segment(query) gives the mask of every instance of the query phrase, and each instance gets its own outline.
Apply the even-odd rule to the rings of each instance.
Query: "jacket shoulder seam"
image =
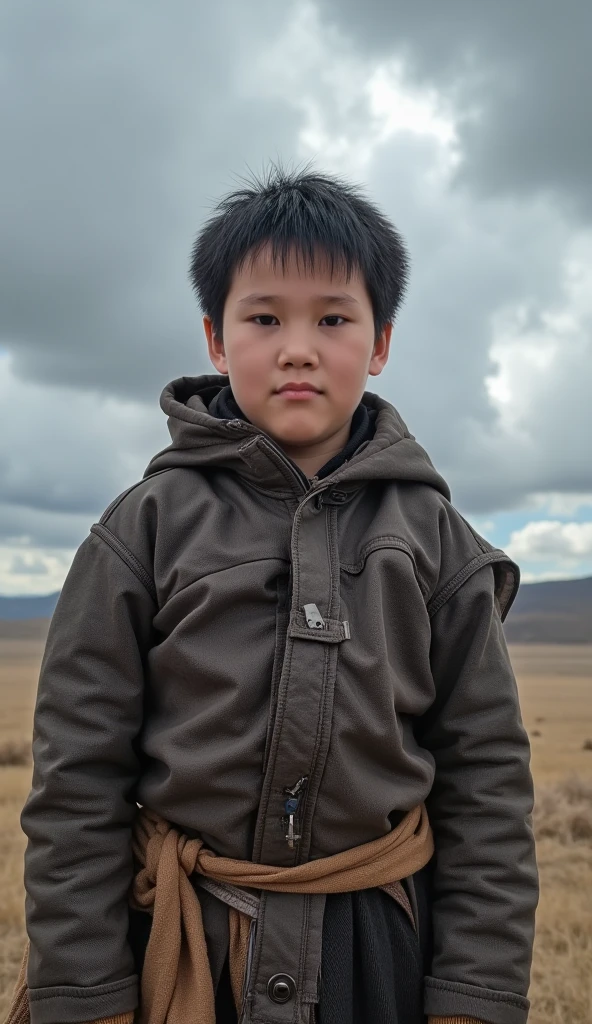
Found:
[[[137,558],[117,536],[103,524],[100,522],[92,525],[89,531],[102,539],[119,557],[128,567],[145,588],[156,605],[157,603],[157,594],[155,585],[151,576]]]
[[[503,561],[507,562],[511,561],[502,549],[494,549],[475,556],[458,571],[430,600],[427,605],[428,614],[431,619],[443,606],[461,587],[469,577],[485,565]],[[511,601],[509,601],[501,610],[502,619],[509,608]]]
[[[99,520],[99,524],[105,525],[113,513],[122,501],[135,489],[150,479],[164,473],[171,471],[174,467],[167,467],[153,473],[148,477],[144,477],[130,486],[115,498],[104,511]]]

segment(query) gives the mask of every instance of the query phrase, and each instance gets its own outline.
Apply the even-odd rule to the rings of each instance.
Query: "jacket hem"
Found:
[[[463,1016],[445,1017],[440,1017],[430,1016],[428,1020],[428,1024],[486,1024],[481,1019],[481,1021],[476,1018]]]
[[[139,996],[137,974],[116,982],[94,986],[55,986],[29,989],[28,993],[31,1024],[82,1024],[133,1012],[137,1008]]]
[[[440,1017],[463,1017],[474,1018],[487,1024],[526,1024],[530,1005],[529,999],[515,993],[497,990],[461,983],[453,982],[428,976],[424,980],[424,1011],[427,1016]]]

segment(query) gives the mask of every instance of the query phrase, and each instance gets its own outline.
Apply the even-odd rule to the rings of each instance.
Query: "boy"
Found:
[[[528,745],[501,625],[518,589],[518,566],[479,536],[451,505],[449,488],[390,403],[364,388],[387,365],[393,320],[405,289],[409,259],[395,227],[355,188],[336,178],[278,170],[225,198],[196,240],[190,274],[202,306],[209,356],[218,374],[175,379],[161,395],[173,443],[151,460],[142,480],[114,499],[75,556],[51,624],[41,671],[35,718],[33,786],[21,818],[28,841],[25,866],[29,944],[27,1011],[33,1024],[73,1024],[106,1019],[127,1024],[139,1004],[148,1024],[240,1021],[244,1024],[418,1024],[425,1020],[524,1024],[538,889],[530,815],[534,804]]]

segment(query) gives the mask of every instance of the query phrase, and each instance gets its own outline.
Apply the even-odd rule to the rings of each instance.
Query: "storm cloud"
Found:
[[[588,537],[565,516],[560,525],[525,529],[528,520],[553,523],[551,503],[578,494],[582,510],[591,492],[592,276],[592,136],[587,127],[592,71],[587,51],[592,15],[588,4],[527,0],[519,5],[420,2],[413,4],[319,0],[319,4],[226,0],[206,8],[181,0],[159,5],[132,0],[91,5],[15,0],[4,4],[0,18],[2,161],[0,203],[0,592],[46,593],[60,585],[74,550],[108,502],[141,475],[149,458],[169,440],[157,397],[166,383],[178,375],[210,372],[199,313],[187,279],[190,243],[218,196],[236,185],[240,176],[279,158],[286,164],[305,163],[361,181],[405,236],[413,258],[409,294],[396,324],[390,363],[368,386],[392,400],[452,486],[453,501],[479,524],[516,513],[521,555],[539,571],[542,538]],[[588,554],[576,546],[569,573],[586,572]],[[549,542],[549,575],[562,544]]]

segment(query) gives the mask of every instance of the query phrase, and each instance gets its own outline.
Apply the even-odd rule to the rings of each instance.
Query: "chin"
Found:
[[[323,435],[323,430],[320,426],[316,428],[306,427],[299,428],[293,425],[288,426],[276,424],[270,424],[267,431],[278,443],[287,446],[304,446],[316,443]]]

